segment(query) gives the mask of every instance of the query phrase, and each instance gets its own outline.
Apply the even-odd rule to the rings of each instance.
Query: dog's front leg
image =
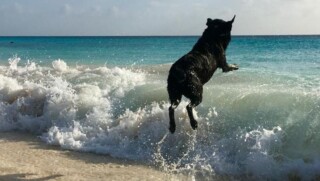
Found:
[[[229,64],[226,62],[226,58],[224,55],[222,59],[223,59],[221,66],[222,65],[223,72],[230,72],[228,71],[238,70],[239,69],[238,65],[234,64]]]
[[[234,64],[228,64],[226,58],[224,51],[223,51],[222,55],[219,59],[218,57],[218,65],[221,69],[222,67],[223,72],[227,72],[239,69],[238,65]]]

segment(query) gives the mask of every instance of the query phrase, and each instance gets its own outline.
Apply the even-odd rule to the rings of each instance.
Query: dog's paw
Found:
[[[228,64],[227,66],[223,68],[223,72],[230,72],[228,71],[238,70],[239,68],[240,67],[236,64]]]
[[[169,130],[173,135],[175,131],[176,130],[176,126],[174,125],[170,125]]]
[[[238,70],[239,68],[240,67],[236,64],[230,64],[228,65],[231,70]]]
[[[190,122],[191,126],[193,129],[194,130],[196,130],[198,128],[198,124],[197,121],[193,120],[195,121]]]

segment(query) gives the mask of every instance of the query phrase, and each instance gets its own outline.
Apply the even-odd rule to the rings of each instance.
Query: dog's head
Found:
[[[226,21],[219,19],[215,19],[213,20],[209,18],[208,17],[206,25],[208,26],[208,27],[205,32],[205,34],[207,37],[216,41],[222,41],[227,43],[230,41],[231,37],[231,33],[232,25],[235,19],[235,15],[232,20],[228,21]]]

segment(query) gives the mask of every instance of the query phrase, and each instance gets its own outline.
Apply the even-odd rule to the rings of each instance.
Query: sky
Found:
[[[304,34],[320,34],[320,0],[85,0],[84,0],[0,0],[0,36],[115,36],[123,36],[164,35],[201,35],[206,26],[207,18],[229,20],[236,14],[236,18],[233,27],[232,34],[237,35],[281,35]]]

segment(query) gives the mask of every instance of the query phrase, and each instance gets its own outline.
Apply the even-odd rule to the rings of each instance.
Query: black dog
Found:
[[[230,34],[235,17],[235,15],[232,20],[227,22],[219,19],[211,20],[213,19],[208,18],[206,23],[207,27],[191,51],[182,57],[173,64],[169,72],[168,81],[167,79],[168,84],[167,88],[171,105],[169,109],[170,125],[169,129],[173,134],[176,128],[174,116],[174,110],[179,104],[183,95],[192,101],[186,106],[191,125],[193,129],[197,129],[197,122],[194,118],[193,113],[193,108],[200,104],[202,101],[203,85],[210,80],[217,68],[222,68],[223,72],[226,72],[239,69],[237,65],[227,63],[225,53],[227,47],[231,39],[231,34]]]

